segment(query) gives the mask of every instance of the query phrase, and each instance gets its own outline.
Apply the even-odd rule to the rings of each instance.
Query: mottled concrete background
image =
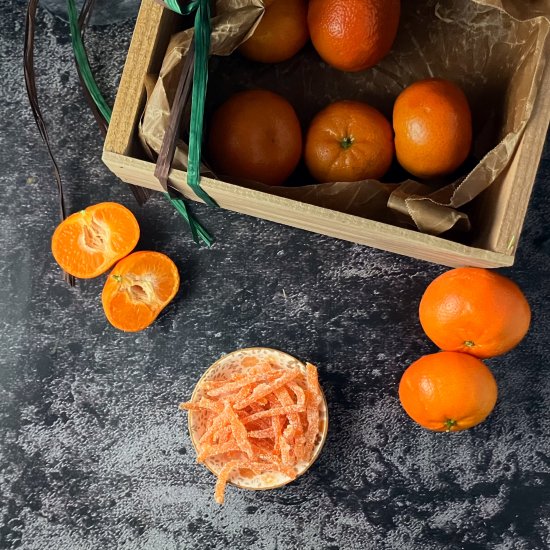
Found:
[[[550,156],[546,149],[515,267],[505,271],[523,287],[533,307],[533,328],[524,342],[508,356],[491,361],[501,394],[495,411],[483,425],[462,434],[432,434],[414,425],[401,410],[397,397],[398,379],[409,362],[434,349],[421,332],[415,309],[424,288],[443,268],[222,211],[196,206],[194,211],[219,240],[211,252],[194,246],[182,221],[160,197],[139,209],[127,189],[100,163],[101,140],[77,86],[65,23],[41,11],[38,33],[39,92],[65,182],[70,211],[104,200],[118,200],[135,211],[142,228],[141,248],[167,252],[180,267],[183,283],[177,299],[151,329],[139,334],[121,334],[106,323],[100,304],[101,279],[80,283],[75,290],[65,286],[49,252],[49,238],[58,216],[50,167],[26,103],[21,65],[24,1],[3,1],[0,5],[0,105],[3,130],[0,134],[0,178],[3,194],[0,210],[0,446],[0,547],[31,550],[160,549],[463,549],[534,550],[550,548],[550,417],[548,275],[550,268],[549,201]],[[262,493],[228,490],[227,503],[222,509],[212,501],[214,477],[196,463],[177,402],[188,397],[201,372],[223,353],[248,345],[274,346],[317,364],[330,405],[331,427],[325,451],[307,475],[285,489]],[[92,64],[99,70],[99,83],[112,100],[132,30],[132,21],[91,30],[87,36]]]

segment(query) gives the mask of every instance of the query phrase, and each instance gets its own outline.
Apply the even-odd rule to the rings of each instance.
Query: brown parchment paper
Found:
[[[264,12],[262,0],[217,0],[212,35],[210,71],[205,125],[212,111],[235,92],[253,88],[266,88],[281,94],[293,104],[305,130],[312,117],[327,104],[340,99],[363,100],[384,112],[390,120],[394,100],[406,86],[419,79],[437,77],[453,80],[465,91],[471,105],[474,124],[474,140],[471,156],[460,171],[445,180],[437,182],[416,182],[395,164],[383,181],[314,183],[302,165],[286,187],[271,187],[255,182],[235,181],[220,173],[214,177],[297,200],[380,221],[416,228],[422,232],[438,235],[452,229],[469,230],[469,217],[460,210],[494,182],[510,161],[532,112],[545,62],[545,43],[550,27],[550,0],[445,0],[403,1],[400,28],[391,53],[375,67],[360,73],[343,73],[325,65],[310,45],[288,62],[272,65],[253,63],[232,52],[254,31]],[[160,149],[178,79],[193,31],[186,30],[172,36],[156,84],[148,86],[148,99],[139,128],[139,135],[146,151],[153,160]],[[188,110],[182,121],[182,134],[174,159],[174,167],[186,169],[187,163],[186,128],[189,116]],[[206,165],[202,173],[212,176]]]

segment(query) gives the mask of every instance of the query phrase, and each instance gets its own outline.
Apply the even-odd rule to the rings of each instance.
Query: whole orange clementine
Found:
[[[497,385],[489,368],[480,360],[467,354],[452,352],[441,352],[423,356],[407,368],[401,379],[399,387],[399,396],[402,406],[410,417],[423,427],[436,431],[461,431],[472,427],[483,421],[494,408],[497,398]]]
[[[512,349],[523,339],[529,328],[531,316],[530,307],[524,295],[517,285],[509,279],[494,272],[479,268],[457,268],[444,273],[435,279],[427,288],[420,302],[419,311],[420,322],[427,336],[438,346],[444,350],[465,352],[481,358],[487,358],[500,355]]]
[[[386,173],[392,162],[394,149],[393,134],[390,123],[380,112],[365,103],[354,101],[339,101],[328,106],[315,116],[308,130],[305,147],[305,162],[312,176],[320,182],[343,181],[358,181],[371,178],[380,178]]]
[[[307,22],[307,0],[276,0],[266,6],[263,17],[250,38],[239,47],[239,51],[247,58],[264,63],[277,63],[290,59],[305,45],[309,37]]]
[[[446,175],[457,169],[466,159],[471,148],[472,138],[472,119],[469,104],[462,90],[454,83],[440,79],[429,79],[416,82],[405,89],[398,97],[394,105],[393,122],[397,158],[402,167],[415,176],[428,179]]]
[[[309,30],[314,47],[325,62],[342,71],[356,72],[364,70],[377,64],[390,51],[397,33],[400,15],[400,0],[310,0],[308,11]]]
[[[289,177],[296,167],[301,157],[302,149],[302,140],[301,127],[295,111],[289,102],[281,96],[266,90],[251,90],[235,94],[216,111],[211,120],[208,144],[209,157],[215,170],[221,176],[226,176],[259,182],[270,185],[280,185]]]

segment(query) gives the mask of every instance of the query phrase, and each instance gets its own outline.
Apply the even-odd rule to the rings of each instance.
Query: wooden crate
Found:
[[[474,246],[466,246],[445,239],[335,211],[204,177],[200,180],[204,189],[223,208],[333,237],[448,266],[460,266],[499,267],[512,265],[519,239],[542,151],[550,117],[550,70],[546,70],[533,114],[510,165],[479,202],[484,223]],[[163,190],[154,174],[155,164],[138,158],[140,149],[137,138],[137,124],[145,103],[145,89],[144,82],[146,74],[158,72],[170,37],[176,27],[177,15],[151,0],[143,0],[128,54],[103,151],[103,161],[121,180],[159,191]],[[185,171],[171,170],[168,183],[189,199],[199,200],[187,184]]]

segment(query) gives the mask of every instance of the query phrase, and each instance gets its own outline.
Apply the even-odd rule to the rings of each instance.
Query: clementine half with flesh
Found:
[[[386,173],[392,162],[394,149],[391,125],[381,113],[365,103],[354,101],[340,101],[330,105],[315,116],[307,133],[305,149],[305,162],[312,176],[320,182],[343,181],[358,181],[370,178],[380,178]]]
[[[414,83],[403,91],[398,97],[394,105],[393,120],[397,158],[402,167],[415,176],[428,179],[446,175],[456,170],[466,159],[470,151],[472,142],[472,119],[468,101],[462,90],[454,83],[440,79],[429,79]]]
[[[132,251],[137,244],[140,234],[138,222],[132,212],[120,204],[112,202],[104,202],[89,207],[69,216],[55,229],[51,242],[51,247],[54,258],[64,271],[78,278],[92,278],[100,275],[109,269],[112,265]]]
[[[479,268],[458,268],[444,273],[435,279],[427,288],[420,302],[419,311],[420,322],[427,336],[438,346],[444,350],[465,352],[478,357],[487,358],[503,354],[515,347],[523,338],[529,329],[531,314],[530,307],[524,295],[517,285],[509,279],[494,272]]]
[[[308,25],[313,45],[323,60],[339,70],[353,72],[364,70],[377,64],[390,51],[397,33],[400,15],[400,0],[310,0],[308,11]]]
[[[235,94],[216,111],[211,120],[208,144],[209,157],[215,170],[221,176],[226,176],[259,182],[270,185],[280,185],[287,179],[297,166],[302,154],[302,140],[301,127],[295,111],[289,102],[281,96],[266,90],[251,90]]]
[[[278,63],[289,59],[301,50],[306,43],[309,37],[307,22],[307,0],[276,0],[267,6],[263,16],[250,38],[239,47],[239,51],[249,59],[265,63]]]
[[[102,294],[102,303],[107,318],[113,326],[123,331],[134,332],[142,330],[149,326],[174,297],[179,288],[180,279],[177,267],[169,257],[159,252],[147,251],[142,251],[134,253],[119,261],[107,278]]]
[[[461,431],[472,427],[483,421],[494,408],[497,398],[497,384],[489,368],[480,360],[467,354],[454,352],[441,352],[423,356],[407,368],[401,379],[399,387],[399,397],[402,405],[409,416],[423,427],[436,431]]]

